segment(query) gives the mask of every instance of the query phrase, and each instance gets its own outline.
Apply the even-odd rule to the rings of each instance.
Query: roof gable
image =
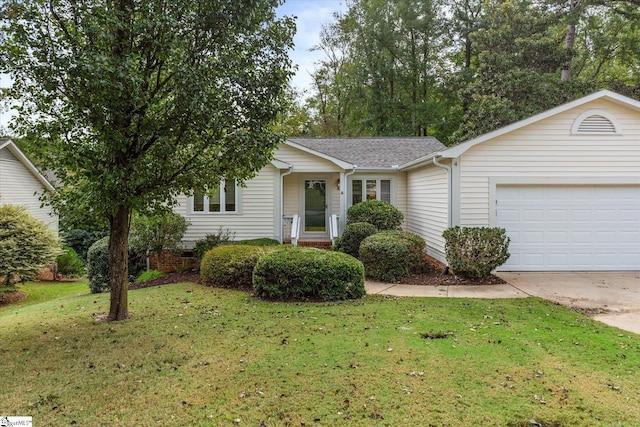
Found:
[[[293,138],[287,141],[287,144],[332,161],[344,169],[350,169],[356,167],[360,169],[397,169],[401,165],[446,148],[442,143],[432,137],[360,137],[356,138]]]
[[[0,139],[0,150],[8,150],[42,185],[45,189],[51,192],[55,191],[54,187],[34,165],[18,147],[13,141],[9,140],[4,140]]]
[[[523,120],[519,121],[451,147],[441,152],[442,158],[456,158],[474,146],[495,138],[556,115],[577,107],[579,107],[595,100],[605,100],[631,109],[640,112],[640,102],[633,99],[608,90],[602,90],[535,115]]]

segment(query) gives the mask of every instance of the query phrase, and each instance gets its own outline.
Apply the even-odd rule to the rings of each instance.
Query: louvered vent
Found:
[[[611,120],[601,115],[595,115],[587,116],[580,124],[577,130],[577,133],[592,133],[605,134],[607,133],[614,134],[618,133],[616,128]]]

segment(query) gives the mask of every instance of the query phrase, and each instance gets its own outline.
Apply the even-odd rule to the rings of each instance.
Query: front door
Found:
[[[327,184],[327,180],[305,180],[304,185],[304,231],[309,232],[326,233],[327,227],[326,213],[327,205],[327,200],[326,196]]]

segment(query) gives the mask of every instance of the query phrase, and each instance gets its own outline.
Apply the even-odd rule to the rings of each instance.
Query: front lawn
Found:
[[[232,425],[247,426],[398,426],[402,425],[465,426],[470,425],[513,426],[619,426],[640,425],[640,336],[603,325],[565,308],[537,299],[493,300],[410,298],[369,296],[361,300],[338,303],[278,303],[261,301],[241,292],[209,288],[187,283],[130,291],[131,320],[109,324],[98,320],[108,310],[109,294],[89,295],[87,286],[50,292],[55,299],[25,300],[17,306],[0,306],[0,415],[29,415],[37,426],[154,426]],[[41,283],[22,287],[30,295],[35,288],[42,294]],[[46,284],[53,289],[69,284]]]

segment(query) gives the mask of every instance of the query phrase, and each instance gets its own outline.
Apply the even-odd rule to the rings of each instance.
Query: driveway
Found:
[[[601,311],[592,317],[609,325],[640,334],[640,271],[633,272],[502,272],[497,275],[520,291],[529,295],[546,299],[570,307],[575,307]]]
[[[367,292],[401,296],[492,298],[520,298],[530,296],[540,297],[566,306],[592,310],[597,313],[593,318],[609,325],[640,334],[640,271],[632,272],[503,272],[496,274],[508,283],[503,285],[469,286],[423,286],[392,284],[366,281]]]

